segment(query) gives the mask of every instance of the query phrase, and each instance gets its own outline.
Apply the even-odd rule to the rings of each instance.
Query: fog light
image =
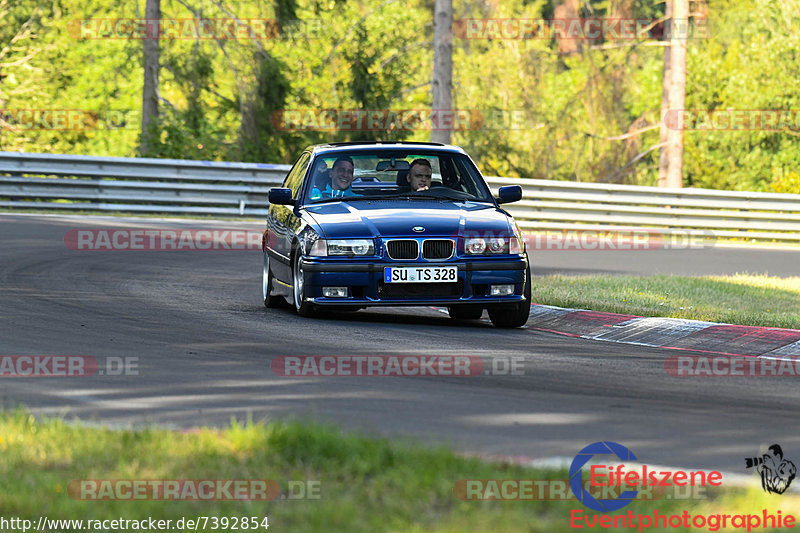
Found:
[[[347,287],[323,287],[323,294],[325,297],[336,298],[342,298],[347,297],[348,293]]]
[[[503,296],[512,295],[514,292],[514,284],[504,284],[500,285],[490,285],[490,296]]]

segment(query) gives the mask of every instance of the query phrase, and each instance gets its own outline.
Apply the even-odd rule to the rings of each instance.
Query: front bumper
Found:
[[[307,300],[319,305],[392,306],[475,304],[488,305],[524,301],[523,290],[528,263],[526,256],[515,256],[504,259],[493,258],[482,260],[456,260],[440,262],[362,261],[330,261],[303,259],[304,285]],[[458,267],[458,278],[456,283],[384,283],[384,267],[424,267],[454,266]],[[489,285],[514,284],[514,294],[506,296],[489,296]],[[322,287],[348,287],[348,296],[340,298],[323,297]]]

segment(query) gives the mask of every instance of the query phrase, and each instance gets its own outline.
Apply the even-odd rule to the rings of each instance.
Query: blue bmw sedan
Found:
[[[495,327],[521,327],[528,321],[531,301],[530,269],[522,235],[512,216],[499,206],[522,198],[520,186],[501,187],[495,198],[471,158],[461,148],[434,143],[388,142],[330,143],[309,147],[300,155],[280,187],[269,190],[270,207],[263,239],[263,298],[267,308],[291,304],[300,316],[311,316],[322,310],[355,310],[371,306],[443,306],[454,320],[480,319],[485,308]]]

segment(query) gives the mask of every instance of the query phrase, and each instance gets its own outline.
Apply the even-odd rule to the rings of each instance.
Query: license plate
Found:
[[[457,274],[458,268],[454,266],[446,267],[385,267],[384,272],[384,283],[428,283],[457,282]]]

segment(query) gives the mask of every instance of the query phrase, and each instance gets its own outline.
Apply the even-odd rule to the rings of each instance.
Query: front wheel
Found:
[[[293,296],[295,309],[298,315],[305,317],[310,317],[316,315],[316,307],[313,303],[305,301],[305,292],[304,275],[301,258],[299,252],[294,256],[292,265],[293,279]]]
[[[500,328],[515,328],[523,326],[527,323],[530,314],[531,298],[531,280],[530,267],[528,266],[526,270],[523,290],[524,300],[517,303],[488,308],[489,317],[494,326]]]

